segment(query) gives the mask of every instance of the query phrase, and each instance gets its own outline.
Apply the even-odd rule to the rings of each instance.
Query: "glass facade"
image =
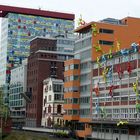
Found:
[[[10,95],[9,100],[10,98],[9,102],[10,100],[10,107],[25,107],[25,102],[24,98],[21,97],[21,93],[23,92],[23,86],[20,84],[14,84],[16,85],[11,85],[10,90]]]

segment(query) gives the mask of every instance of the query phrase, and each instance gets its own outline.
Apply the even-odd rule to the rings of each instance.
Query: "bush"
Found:
[[[68,134],[65,132],[59,131],[54,134],[58,137],[61,137],[68,138]]]

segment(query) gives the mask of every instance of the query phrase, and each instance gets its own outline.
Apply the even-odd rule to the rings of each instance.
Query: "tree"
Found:
[[[9,106],[4,103],[3,93],[1,89],[0,92],[0,114],[1,122],[4,122],[2,123],[6,125],[6,122],[9,116],[10,116],[10,112],[8,107]]]

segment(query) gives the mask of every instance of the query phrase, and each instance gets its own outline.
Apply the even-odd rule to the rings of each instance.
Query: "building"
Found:
[[[63,109],[64,99],[63,94],[64,96],[63,87],[63,80],[61,80],[53,78],[48,78],[43,81],[43,102],[42,115],[42,119],[41,126],[46,127],[51,127],[54,125],[52,124],[57,124],[62,126],[63,124],[63,113],[64,113]]]
[[[64,86],[65,90],[64,97],[65,102],[64,107],[66,114],[64,115],[64,119],[67,120],[71,121],[75,124],[75,129],[77,129],[77,134],[81,139],[89,135],[91,135],[92,131],[90,124],[92,121],[92,104],[93,87],[92,83],[94,78],[93,73],[94,73],[93,66],[95,60],[99,61],[100,55],[115,52],[124,48],[129,48],[130,44],[139,40],[139,37],[140,31],[136,29],[138,29],[140,24],[140,18],[127,17],[125,18],[120,20],[109,18],[102,20],[98,22],[91,22],[81,26],[76,29],[75,31],[78,35],[78,37],[75,43],[74,54],[74,58],[73,60],[69,60],[65,62],[65,70],[64,75],[65,79]],[[75,104],[73,101],[69,102],[68,101],[70,97],[72,99],[77,98],[78,101]],[[76,64],[79,65],[77,70],[72,66]],[[77,114],[74,114],[75,110],[77,110]],[[76,93],[78,94],[75,94],[75,88],[76,89]],[[75,78],[73,77],[78,77],[79,75],[79,78]]]
[[[92,84],[93,88],[92,97],[92,127],[93,125],[92,134],[92,138],[110,140],[114,139],[115,140],[119,139],[120,140],[136,140],[140,139],[140,124],[139,126],[140,118],[140,100],[139,96],[140,68],[139,70],[140,64],[140,46],[134,43],[133,42],[131,48],[118,51],[112,54],[112,57],[109,57],[110,54],[106,55],[100,57],[99,63],[95,62],[93,64],[93,75]],[[105,56],[105,60],[102,58]],[[103,73],[107,70],[107,73]]]
[[[22,97],[22,93],[26,92],[27,88],[27,59],[26,59],[24,60],[23,60],[22,64],[16,68],[12,69],[11,72],[11,79],[10,86],[9,99],[10,111],[10,115],[12,119],[12,125],[17,127],[18,126],[23,126],[25,125],[26,111],[26,102],[24,98]]]
[[[43,96],[43,83],[44,79],[49,78],[54,78],[63,80],[64,78],[63,71],[64,73],[64,61],[73,58],[74,39],[65,38],[65,41],[63,37],[56,38],[52,38],[36,37],[35,39],[31,41],[30,54],[28,58],[28,65],[27,76],[28,74],[27,83],[27,87],[32,93],[31,99],[31,103],[27,103],[27,107],[26,126],[34,127],[38,127],[41,125],[42,113],[42,108],[43,100],[42,102]],[[59,49],[61,48],[61,52]],[[60,46],[61,43],[61,47]]]
[[[8,97],[8,91],[6,90],[9,90],[8,84],[10,83],[11,77],[10,78],[11,70],[12,68],[17,66],[17,65],[21,64],[22,60],[26,58],[29,56],[30,40],[37,36],[44,36],[49,35],[53,36],[61,34],[72,34],[72,32],[74,28],[74,14],[63,13],[50,11],[46,11],[38,9],[33,9],[16,7],[6,6],[0,5],[0,17],[2,17],[1,36],[0,59],[1,63],[0,64],[0,85],[4,85],[5,93]]]

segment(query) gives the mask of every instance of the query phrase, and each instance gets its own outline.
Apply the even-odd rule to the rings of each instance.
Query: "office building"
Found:
[[[65,90],[64,95],[65,104],[64,105],[64,109],[66,113],[63,118],[72,122],[75,126],[76,132],[78,137],[83,138],[87,136],[91,136],[92,132],[91,125],[94,119],[93,116],[93,104],[92,100],[93,96],[93,88],[94,90],[93,81],[96,74],[97,77],[97,70],[95,71],[93,66],[95,61],[99,62],[100,56],[104,54],[111,54],[117,51],[129,48],[133,42],[138,42],[139,38],[140,31],[138,29],[140,25],[140,18],[127,17],[120,20],[109,18],[96,22],[91,22],[81,26],[74,31],[79,35],[75,43],[74,54],[74,59],[72,60],[65,61],[65,70],[64,75],[65,79],[64,86]],[[69,98],[71,100],[69,103]],[[94,76],[93,74],[96,72]],[[76,100],[76,102],[73,101]]]
[[[139,61],[139,51],[140,47],[139,44],[133,43],[132,44],[130,48],[121,50],[115,53],[114,52],[112,57],[107,57],[110,55],[105,55],[106,61],[103,60],[104,55],[101,55],[99,63],[101,64],[99,66],[97,62],[96,61],[93,65],[93,82],[92,84],[94,88],[93,90],[92,101],[92,106],[93,128],[92,137],[96,138],[105,139],[112,139],[129,140],[127,139],[135,140],[140,139],[139,130],[139,124],[140,120],[139,109],[140,111],[139,104],[139,83],[140,79],[139,74],[140,74],[139,67],[140,66]],[[107,73],[103,75],[104,71],[107,71]]]
[[[26,92],[27,88],[27,59],[26,59],[24,60],[23,60],[21,65],[11,70],[11,80],[10,85],[9,100],[10,112],[10,116],[12,120],[12,125],[16,127],[20,126],[24,126],[25,125],[26,111],[26,102],[24,98],[22,97],[22,93]]]

